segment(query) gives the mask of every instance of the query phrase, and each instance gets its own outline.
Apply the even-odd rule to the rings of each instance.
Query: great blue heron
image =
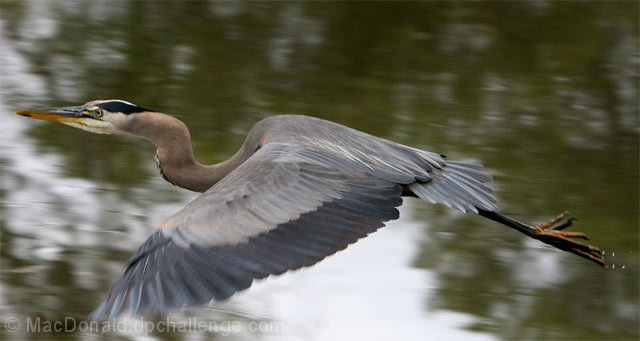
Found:
[[[600,249],[568,238],[588,238],[584,233],[561,231],[573,221],[563,214],[542,225],[531,226],[498,213],[492,189],[487,184],[491,179],[478,164],[445,160],[442,155],[391,142],[335,123],[307,116],[287,115],[269,117],[255,124],[238,152],[230,159],[214,165],[203,165],[194,160],[189,131],[185,124],[174,117],[120,100],[95,100],[80,106],[20,111],[15,114],[37,119],[57,121],[95,133],[134,135],[145,138],[157,146],[155,160],[161,176],[174,185],[203,194],[163,222],[126,263],[126,270],[102,303],[90,316],[94,319],[114,318],[123,312],[142,313],[148,310],[159,312],[185,305],[197,305],[226,298],[250,286],[253,280],[314,264],[383,226],[386,221],[397,219],[402,196],[411,196],[486,217],[555,247],[578,255],[604,266],[604,260]]]

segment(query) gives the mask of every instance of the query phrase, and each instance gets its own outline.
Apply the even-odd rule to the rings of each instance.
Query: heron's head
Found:
[[[36,119],[53,121],[57,121],[71,126],[95,133],[106,134],[132,134],[131,126],[137,124],[139,120],[137,116],[142,113],[149,113],[154,111],[122,100],[98,100],[92,101],[80,106],[62,107],[46,109],[25,110],[15,112],[15,114]]]

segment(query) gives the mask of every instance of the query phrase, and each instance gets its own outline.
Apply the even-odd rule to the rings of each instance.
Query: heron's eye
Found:
[[[103,114],[102,110],[98,109],[95,111],[97,117],[102,117],[103,115]]]

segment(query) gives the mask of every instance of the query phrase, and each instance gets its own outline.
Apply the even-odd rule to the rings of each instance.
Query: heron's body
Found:
[[[43,110],[21,111],[16,114],[42,119],[60,121],[92,132],[129,134],[142,137],[157,145],[156,162],[161,175],[175,185],[203,194],[163,222],[127,263],[125,273],[91,317],[97,319],[116,317],[123,312],[140,313],[148,310],[163,311],[184,305],[197,305],[226,298],[250,286],[253,280],[314,264],[383,226],[385,222],[397,218],[402,195],[408,195],[468,212],[473,212],[499,222],[539,240],[604,265],[599,249],[571,240],[566,237],[587,237],[580,233],[559,231],[571,222],[552,228],[550,224],[533,228],[496,212],[496,201],[487,183],[492,178],[482,171],[482,165],[445,160],[441,155],[391,142],[335,123],[307,116],[287,115],[269,117],[255,124],[237,153],[229,159],[214,165],[203,165],[194,160],[188,128],[182,122],[170,116],[118,100],[90,102],[82,106]]]
[[[203,192],[240,165],[266,144],[272,143],[305,147],[340,156],[369,168],[376,169],[379,176],[404,185],[408,185],[414,182],[428,182],[446,164],[441,155],[406,146],[384,139],[329,121],[313,117],[300,115],[279,115],[266,118],[256,123],[248,133],[244,142],[235,155],[219,164],[209,166],[200,164],[194,159],[190,146],[191,142],[188,129],[182,122],[166,114],[166,120],[175,121],[170,131],[163,131],[161,136],[172,136],[172,140],[158,139],[151,134],[148,139],[156,144],[158,148],[155,159],[159,171],[162,177],[177,186],[197,192]],[[486,209],[494,209],[494,205],[485,205]],[[483,183],[491,179],[485,174]],[[481,169],[481,165],[475,165],[471,168]],[[465,211],[474,209],[470,206]],[[182,156],[177,160],[176,155]]]

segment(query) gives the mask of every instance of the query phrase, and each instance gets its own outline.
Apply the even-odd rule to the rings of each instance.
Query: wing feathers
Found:
[[[397,207],[401,205],[402,184],[406,184],[419,197],[433,203],[439,203],[465,211],[491,210],[496,208],[491,188],[483,183],[492,180],[479,165],[461,162],[445,162],[440,155],[402,146],[392,148],[397,158],[404,160],[405,164],[395,165],[387,162],[379,155],[368,156],[364,153],[352,153],[354,157],[345,157],[318,149],[290,144],[267,143],[250,158],[215,185],[163,223],[163,227],[149,237],[127,263],[125,272],[90,318],[95,319],[113,318],[124,312],[139,313],[151,310],[160,312],[181,306],[203,304],[213,299],[222,300],[250,286],[253,280],[312,265],[382,227],[386,221],[399,218]],[[361,162],[369,156],[378,161],[370,165]]]
[[[443,164],[441,169],[434,171],[433,178],[430,182],[414,182],[409,185],[409,189],[419,197],[432,203],[438,203],[467,212],[472,212],[477,213],[479,209],[490,211],[497,209],[496,203],[497,201],[493,195],[493,189],[484,183],[492,180],[491,176],[483,172],[481,165],[470,163],[451,161]]]
[[[279,225],[275,228],[250,238],[245,242],[214,246],[192,244],[187,248],[181,247],[157,230],[133,257],[124,275],[114,287],[101,306],[91,315],[92,319],[114,318],[123,312],[139,313],[148,310],[162,311],[188,304],[201,304],[213,299],[220,300],[248,287],[253,280],[314,264],[383,226],[385,221],[396,218],[398,214],[396,207],[401,204],[401,189],[399,185],[378,180],[375,187],[364,187],[364,183],[372,183],[368,180],[357,185],[349,185],[340,198],[325,202],[318,209],[302,214],[296,219]]]

